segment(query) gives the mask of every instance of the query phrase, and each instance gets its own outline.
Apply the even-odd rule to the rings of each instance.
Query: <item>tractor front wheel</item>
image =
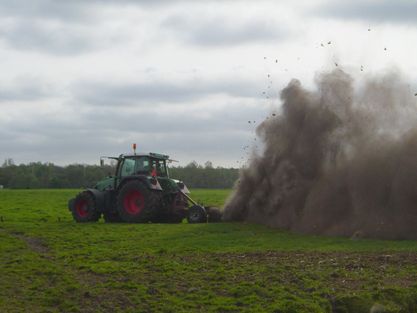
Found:
[[[204,208],[198,205],[193,205],[193,206],[189,208],[187,217],[188,223],[203,223],[207,222],[207,216],[206,212]]]
[[[155,191],[151,191],[147,188],[139,181],[135,180],[126,183],[120,190],[117,199],[117,210],[122,221],[129,222],[136,222],[143,223],[151,221],[155,215],[158,205],[160,204],[158,200],[160,199],[159,194],[157,195]]]
[[[85,222],[97,222],[99,219],[101,214],[96,207],[95,200],[93,196],[88,192],[84,191],[77,195],[72,204],[71,211],[75,221],[80,223]]]

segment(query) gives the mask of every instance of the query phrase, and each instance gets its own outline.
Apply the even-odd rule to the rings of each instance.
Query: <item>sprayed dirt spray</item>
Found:
[[[303,233],[350,236],[359,234],[364,237],[402,239],[417,239],[417,103],[408,86],[397,72],[369,79],[359,85],[355,83],[351,76],[340,69],[317,76],[316,81],[317,91],[307,91],[298,80],[292,80],[281,93],[282,104],[279,114],[264,121],[257,129],[257,134],[264,143],[264,150],[261,155],[254,154],[248,167],[242,170],[233,194],[225,205],[224,220],[253,222]]]

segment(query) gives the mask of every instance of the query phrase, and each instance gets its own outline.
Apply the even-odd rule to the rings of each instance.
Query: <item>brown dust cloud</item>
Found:
[[[392,239],[417,239],[417,99],[401,75],[395,72],[366,79],[360,84],[344,71],[338,69],[317,76],[315,90],[306,90],[298,80],[292,80],[281,92],[282,103],[278,112],[258,125],[257,134],[264,146],[261,153],[253,152],[252,159],[246,168],[242,169],[233,194],[227,201],[224,212],[224,221],[244,221],[263,224],[300,233],[342,236],[351,236],[359,233],[361,237]]]

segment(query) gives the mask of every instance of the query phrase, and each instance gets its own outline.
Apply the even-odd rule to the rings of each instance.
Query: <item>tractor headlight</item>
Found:
[[[186,185],[182,182],[178,182],[177,185],[180,190],[184,193],[189,194],[190,192]]]

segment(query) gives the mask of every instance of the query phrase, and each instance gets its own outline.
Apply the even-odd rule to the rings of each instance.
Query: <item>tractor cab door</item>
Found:
[[[139,175],[144,175],[149,176],[151,172],[151,164],[148,156],[142,156],[142,157],[136,158],[135,173]]]
[[[141,175],[150,176],[152,168],[151,166],[151,162],[147,156],[139,156],[141,157],[130,158],[126,158],[120,161],[120,163],[117,169],[116,179],[117,181],[117,185],[119,184],[123,177],[135,175]]]
[[[134,175],[135,171],[135,159],[131,158],[126,158],[122,160],[121,160],[118,166],[116,176],[116,186],[118,186],[122,178],[128,176]]]
[[[158,177],[168,177],[168,174],[165,160],[157,159],[151,159],[151,164],[153,169],[155,169],[157,178]]]

